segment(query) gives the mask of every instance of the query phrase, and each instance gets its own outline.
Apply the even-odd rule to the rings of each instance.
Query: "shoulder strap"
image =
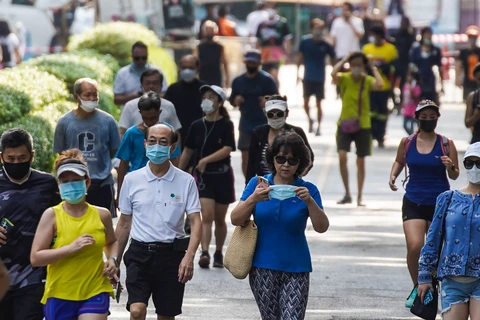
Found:
[[[406,158],[407,153],[414,139],[418,134],[419,133],[413,133],[405,139],[404,144],[404,158]]]
[[[358,102],[358,116],[360,119],[362,108],[362,97],[364,85],[366,77],[367,76],[363,77],[360,87]]]
[[[441,146],[443,155],[449,156],[449,146],[450,140],[446,137],[442,135],[440,135],[441,139]]]

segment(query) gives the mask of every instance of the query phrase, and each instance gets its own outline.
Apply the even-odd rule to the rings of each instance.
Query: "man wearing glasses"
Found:
[[[143,72],[150,68],[160,69],[147,63],[148,59],[148,48],[146,44],[140,41],[136,41],[132,47],[132,63],[120,69],[116,76],[114,84],[114,100],[115,104],[122,106],[131,100],[140,97],[143,93],[140,83],[140,77]],[[166,92],[168,85],[164,77],[163,79],[162,86],[162,95]]]

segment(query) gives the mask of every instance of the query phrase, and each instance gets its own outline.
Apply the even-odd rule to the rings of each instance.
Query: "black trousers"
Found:
[[[43,306],[40,302],[43,296],[45,287],[43,283],[28,286],[17,290],[8,292],[4,298],[0,303],[0,320],[42,320],[44,317],[44,313]]]
[[[390,91],[372,91],[370,95],[371,115],[371,120],[372,138],[376,140],[380,143],[383,143],[386,132],[386,128],[388,116],[388,102]]]

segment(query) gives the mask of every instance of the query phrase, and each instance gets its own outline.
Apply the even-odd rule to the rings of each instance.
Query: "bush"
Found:
[[[113,89],[111,86],[105,85],[100,85],[99,90],[99,109],[100,109],[110,114],[117,120],[119,119],[120,115],[120,109],[114,102],[114,98]]]
[[[92,49],[84,49],[80,50],[72,51],[64,53],[65,54],[71,54],[93,58],[94,58],[106,64],[114,74],[120,69],[120,66],[118,62],[112,55],[108,54],[102,54]]]
[[[25,93],[12,88],[7,85],[0,85],[0,124],[12,121],[21,117],[32,109],[32,104],[29,96]]]
[[[58,54],[47,55],[32,59],[25,63],[25,65],[36,67],[53,75],[65,82],[70,92],[73,93],[73,87],[76,80],[86,77],[97,80],[99,83],[113,85],[113,81],[114,73],[106,63],[94,57],[88,57],[85,55],[76,55],[72,53],[62,53]]]
[[[71,37],[67,49],[69,51],[92,49],[101,54],[107,54],[111,55],[118,60],[121,67],[131,63],[131,47],[135,42],[140,40],[148,46],[149,50],[149,59],[151,63],[159,67],[164,73],[169,84],[176,81],[177,70],[175,62],[169,53],[164,49],[159,47],[160,41],[153,31],[142,25],[130,22],[109,22],[111,23],[99,24],[94,28],[88,30],[81,34],[77,35]]]

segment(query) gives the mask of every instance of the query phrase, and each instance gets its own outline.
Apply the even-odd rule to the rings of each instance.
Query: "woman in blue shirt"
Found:
[[[434,218],[427,235],[426,243],[421,252],[418,273],[418,293],[422,302],[428,290],[433,290],[432,283],[432,274],[437,269],[437,278],[441,281],[442,297],[442,315],[444,320],[467,320],[469,316],[473,319],[479,319],[480,309],[480,186],[480,143],[476,142],[468,147],[463,158],[469,184],[460,190],[443,192],[437,199]]]
[[[251,179],[244,191],[240,202],[231,214],[232,223],[237,226],[244,224],[253,213],[258,229],[258,238],[249,279],[251,288],[260,311],[263,320],[276,320],[280,319],[297,320],[304,319],[308,299],[309,281],[309,274],[312,270],[311,259],[305,233],[307,220],[310,216],[315,231],[321,233],[326,232],[329,226],[329,221],[323,209],[320,194],[316,186],[303,180],[299,176],[310,164],[310,153],[302,138],[296,133],[286,132],[276,137],[267,153],[267,162],[271,168],[273,173],[265,176],[268,182],[257,183],[258,176]]]
[[[419,132],[401,140],[399,145],[396,158],[391,171],[389,184],[392,191],[398,191],[394,183],[406,165],[410,171],[402,208],[403,226],[407,247],[407,265],[414,287],[406,301],[405,306],[409,308],[413,304],[417,291],[418,260],[420,251],[424,244],[425,237],[433,217],[437,196],[450,188],[448,178],[455,180],[459,175],[457,151],[454,142],[434,132],[440,115],[438,106],[432,100],[419,102],[415,113],[415,117],[419,125]]]

